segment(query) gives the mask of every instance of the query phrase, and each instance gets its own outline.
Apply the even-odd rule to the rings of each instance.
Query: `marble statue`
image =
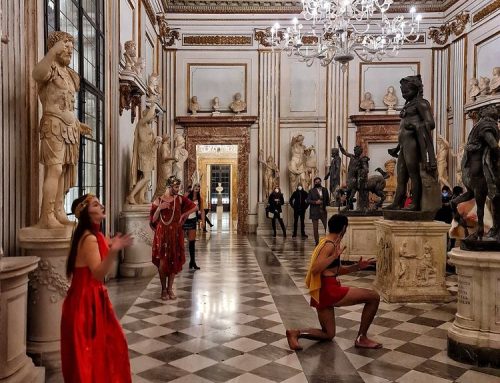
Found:
[[[329,189],[331,200],[332,207],[335,205],[335,198],[333,197],[337,195],[337,189],[339,188],[340,184],[341,160],[339,153],[339,148],[331,148],[331,158],[329,167],[324,178],[325,181],[330,179],[329,185]]]
[[[124,47],[125,51],[123,55],[125,60],[125,70],[135,73],[136,75],[141,76],[145,66],[145,60],[137,56],[137,52],[136,43],[132,40],[125,42]]]
[[[389,86],[387,90],[387,92],[384,96],[383,100],[384,104],[388,107],[387,113],[395,113],[395,108],[398,103],[398,99],[395,93],[395,89],[393,86]]]
[[[375,108],[375,104],[372,98],[372,94],[369,92],[365,92],[363,98],[363,99],[360,104],[360,109],[365,110],[366,114]]]
[[[400,114],[401,118],[397,147],[388,151],[393,157],[397,157],[397,187],[393,203],[388,206],[387,210],[400,210],[428,212],[419,217],[430,216],[441,207],[440,191],[437,174],[437,165],[432,136],[432,131],[436,126],[432,115],[430,103],[423,97],[423,84],[420,75],[404,77],[400,82],[402,94],[406,102]],[[411,187],[412,203],[403,209],[406,196],[408,180],[411,180]],[[418,215],[414,215],[415,220]]]
[[[264,157],[263,150],[260,150],[259,155],[259,161],[264,167],[264,183],[263,181],[264,187],[264,191],[266,200],[273,191],[274,187],[279,185],[279,169],[274,160],[273,156],[271,155],[268,156],[267,161],[264,161]]]
[[[197,96],[192,96],[190,102],[189,107],[189,111],[191,111],[192,115],[196,115],[198,111],[200,108],[198,101]]]
[[[480,92],[479,96],[483,97],[489,95],[490,93],[490,79],[487,77],[485,77],[481,76],[479,80],[479,86]]]
[[[146,97],[146,103],[152,104],[153,103],[159,103],[161,98],[161,92],[162,88],[160,86],[160,76],[156,73],[152,73],[152,74],[148,76],[147,88]]]
[[[148,107],[144,110],[141,118],[138,122],[135,128],[132,159],[130,171],[130,177],[131,190],[127,197],[127,203],[132,205],[139,204],[144,204],[148,203],[145,195],[152,179],[152,173],[155,168],[157,160],[157,147],[162,141],[162,137],[156,136],[151,124],[156,117],[156,106],[152,107]]]
[[[386,185],[384,189],[386,196],[386,202],[392,202],[396,189],[396,176],[395,172],[396,166],[396,161],[393,157],[384,163],[385,172],[388,176],[386,180]]]
[[[77,73],[70,68],[74,45],[74,39],[72,35],[64,32],[56,31],[49,34],[47,41],[48,52],[41,61],[35,65],[32,75],[38,86],[38,94],[42,109],[42,116],[39,127],[40,137],[40,163],[44,165],[44,177],[42,191],[42,203],[40,217],[37,226],[41,228],[62,228],[66,224],[74,224],[67,218],[64,207],[64,197],[71,187],[75,186],[76,182],[80,143],[80,135],[91,135],[92,131],[91,127],[78,121],[75,115],[75,95],[78,91],[80,86],[80,79]]]
[[[493,74],[492,78],[490,82],[490,90],[491,94],[495,94],[500,93],[500,67],[497,67],[493,68]]]
[[[242,98],[241,93],[236,93],[234,97],[234,101],[230,104],[230,108],[234,113],[238,114],[246,109],[247,105],[246,102],[241,99]]]
[[[304,150],[304,159],[306,174],[306,185],[302,186],[309,190],[312,186],[314,178],[318,177],[317,159],[316,150],[313,144]]]
[[[174,146],[173,155],[175,159],[173,166],[173,174],[184,183],[184,164],[188,157],[188,152],[185,148],[185,140],[182,134],[176,133],[174,140]],[[183,189],[183,186],[180,187]]]
[[[468,88],[469,101],[472,102],[478,97],[481,91],[479,87],[479,80],[478,82],[477,78],[471,78],[469,81],[469,90]]]
[[[457,152],[453,152],[451,153],[453,157],[456,157],[457,168],[456,169],[456,184],[459,186],[463,186],[462,175],[462,167],[461,165],[464,153],[465,147],[465,143],[461,143],[458,148]]]
[[[442,136],[438,134],[437,143],[437,149],[436,154],[437,160],[438,178],[441,187],[446,186],[451,187],[448,177],[448,158],[450,145],[448,141]]]
[[[220,104],[219,97],[214,97],[213,101],[212,102],[212,106],[213,110],[212,115],[216,115],[220,114],[219,108],[220,110]]]
[[[457,213],[457,204],[474,198],[477,206],[478,227],[477,231],[466,238],[461,244],[466,248],[480,250],[482,245],[477,243],[470,245],[466,241],[492,242],[493,247],[497,252],[500,248],[500,149],[499,145],[500,135],[498,124],[499,113],[498,106],[490,105],[481,109],[479,113],[479,120],[473,127],[468,137],[462,161],[462,177],[466,192],[450,202],[457,221],[462,224],[461,218]],[[484,210],[486,197],[490,198],[493,221],[493,225],[485,237],[484,222]]]
[[[222,206],[222,191],[225,189],[222,186],[220,182],[218,182],[218,186],[215,189],[217,192],[218,193],[217,198],[217,206]]]
[[[157,154],[157,178],[156,189],[154,195],[152,199],[153,201],[164,194],[167,186],[167,181],[170,176],[172,176],[173,170],[173,164],[176,160],[172,153],[171,148],[171,141],[170,136],[165,134],[162,138],[162,141],[158,149]]]
[[[290,191],[294,191],[300,183],[307,191],[306,185],[307,183],[306,170],[304,162],[305,151],[306,147],[303,143],[304,139],[304,135],[299,134],[296,136],[292,137],[291,144],[291,158],[288,165],[289,175],[289,181]]]

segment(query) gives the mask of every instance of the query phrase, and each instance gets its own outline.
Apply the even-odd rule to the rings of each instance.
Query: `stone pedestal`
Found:
[[[476,252],[462,250],[454,247],[449,253],[451,262],[455,265],[458,276],[458,290],[457,311],[454,322],[448,331],[448,356],[459,361],[486,367],[500,368],[500,252]]]
[[[449,301],[451,297],[446,288],[445,281],[446,249],[447,242],[446,237],[449,225],[436,221],[420,222],[394,221],[383,219],[379,219],[374,222],[376,228],[377,246],[377,268],[374,286],[386,302],[440,302]],[[364,241],[361,237],[358,241]]]
[[[120,275],[124,277],[139,277],[152,276],[157,273],[157,269],[152,262],[152,242],[154,233],[149,224],[149,218],[151,205],[130,205],[126,204],[120,215],[120,225],[124,233],[131,234],[134,238],[134,244],[124,250],[124,257],[123,261],[120,265]]]
[[[6,257],[0,260],[0,383],[43,383],[45,379],[45,369],[41,367],[35,367],[32,361],[26,354],[27,305],[28,299],[28,273],[36,269],[39,261],[37,257],[31,256],[27,257]]]
[[[374,224],[375,221],[380,219],[380,216],[348,216],[349,222],[346,234],[343,241],[347,247],[342,257],[342,260],[351,261],[359,261],[360,257],[364,259],[375,258],[377,255],[377,241],[376,228]],[[336,213],[332,212],[329,217]]]
[[[68,225],[65,229],[42,229],[31,227],[20,229],[19,234],[20,247],[25,250],[27,256],[37,256],[40,260],[37,269],[30,273],[29,278],[28,328],[27,351],[37,365],[44,365],[48,371],[57,371],[61,369],[60,348],[60,327],[62,304],[69,287],[69,282],[66,276],[66,263],[69,252],[71,238],[73,227]]]
[[[219,227],[222,221],[223,211],[223,207],[221,204],[219,207],[219,204],[216,208],[216,215],[218,223],[219,223],[218,225]]]

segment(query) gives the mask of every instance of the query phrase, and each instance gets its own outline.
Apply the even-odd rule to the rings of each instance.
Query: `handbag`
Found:
[[[273,218],[273,211],[272,213],[270,207],[268,204],[265,208],[266,216],[266,218],[271,219]]]

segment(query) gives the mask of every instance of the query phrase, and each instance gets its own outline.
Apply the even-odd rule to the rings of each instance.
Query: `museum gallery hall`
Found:
[[[290,1],[78,0],[0,0],[0,383],[213,383],[323,383],[500,383],[500,0],[312,0]]]

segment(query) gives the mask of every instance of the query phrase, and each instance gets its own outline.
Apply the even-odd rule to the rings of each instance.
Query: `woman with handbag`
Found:
[[[284,197],[279,187],[277,185],[274,190],[270,195],[268,201],[269,206],[268,207],[269,211],[272,216],[273,237],[276,237],[276,219],[279,223],[283,232],[283,237],[286,238],[286,229],[282,217],[282,207],[284,204]]]

